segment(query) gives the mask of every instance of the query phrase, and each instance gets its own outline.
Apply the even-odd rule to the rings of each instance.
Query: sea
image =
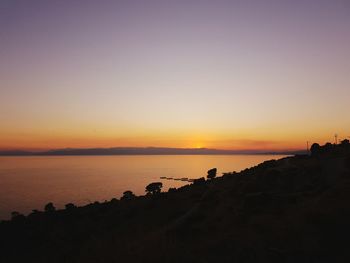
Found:
[[[208,169],[217,168],[219,177],[225,172],[240,171],[258,164],[266,160],[277,159],[285,157],[281,155],[130,155],[115,155],[113,156],[32,156],[0,157],[0,220],[9,219],[13,211],[28,215],[33,209],[42,210],[47,203],[52,202],[57,209],[64,208],[64,204],[71,203],[81,206],[96,201],[102,202],[121,197],[124,191],[129,190],[138,195],[144,195],[146,186],[153,182],[163,182],[162,191],[166,191],[171,187],[177,188],[191,183],[191,180],[206,176]]]

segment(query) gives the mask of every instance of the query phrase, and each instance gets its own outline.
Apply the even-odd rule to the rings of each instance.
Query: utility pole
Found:
[[[335,143],[337,146],[338,135],[339,134],[335,134]]]

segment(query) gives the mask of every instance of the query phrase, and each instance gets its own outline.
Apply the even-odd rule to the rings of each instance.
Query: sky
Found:
[[[0,0],[0,149],[47,149],[73,147],[83,148],[128,146],[133,147],[157,146],[162,147],[240,149],[304,149],[307,141],[323,143],[332,140],[336,132],[341,139],[350,136],[350,2],[346,0],[177,0],[106,0],[92,1],[88,0],[52,1]]]

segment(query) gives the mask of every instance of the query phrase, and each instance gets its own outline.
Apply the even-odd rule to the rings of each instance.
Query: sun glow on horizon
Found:
[[[197,1],[137,1],[96,1],[59,4],[48,1],[29,2],[12,0],[4,9],[10,15],[0,16],[1,55],[0,68],[0,149],[38,149],[116,147],[155,147],[282,150],[287,149],[305,149],[306,141],[323,143],[332,140],[334,133],[340,133],[343,139],[350,135],[349,101],[350,97],[350,16],[343,0],[321,1],[316,5],[303,1],[293,1],[293,8],[285,1],[268,1],[262,5],[260,1],[205,1],[199,5]]]

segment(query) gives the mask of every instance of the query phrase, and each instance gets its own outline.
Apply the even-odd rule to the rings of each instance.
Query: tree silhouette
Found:
[[[312,155],[314,156],[319,154],[321,150],[321,148],[319,144],[318,143],[314,143],[314,145],[313,143],[310,149],[311,153],[311,155]]]
[[[25,218],[25,216],[20,213],[16,211],[15,211],[11,213],[11,220],[16,221],[23,221]]]
[[[333,147],[334,145],[332,143],[328,142],[322,147],[324,151],[328,153],[329,152],[335,147]]]
[[[208,179],[212,179],[216,177],[217,172],[217,168],[214,168],[207,171],[207,177]]]
[[[153,183],[152,183],[146,186],[146,190],[145,190],[147,194],[157,194],[161,192],[161,189],[163,185],[161,182],[155,182]]]
[[[15,211],[11,212],[11,215],[12,219],[13,219],[21,215],[19,212]]]
[[[69,203],[65,205],[66,210],[71,210],[77,207],[72,203]]]
[[[343,139],[345,140],[341,141],[341,145],[349,145],[350,143],[348,139]]]
[[[118,199],[114,198],[112,198],[110,202],[115,204],[118,203]]]
[[[121,200],[130,200],[134,198],[135,196],[133,192],[129,190],[124,192],[122,198],[121,196]]]
[[[44,208],[45,212],[52,212],[56,210],[56,209],[51,201],[50,203],[46,204]]]

